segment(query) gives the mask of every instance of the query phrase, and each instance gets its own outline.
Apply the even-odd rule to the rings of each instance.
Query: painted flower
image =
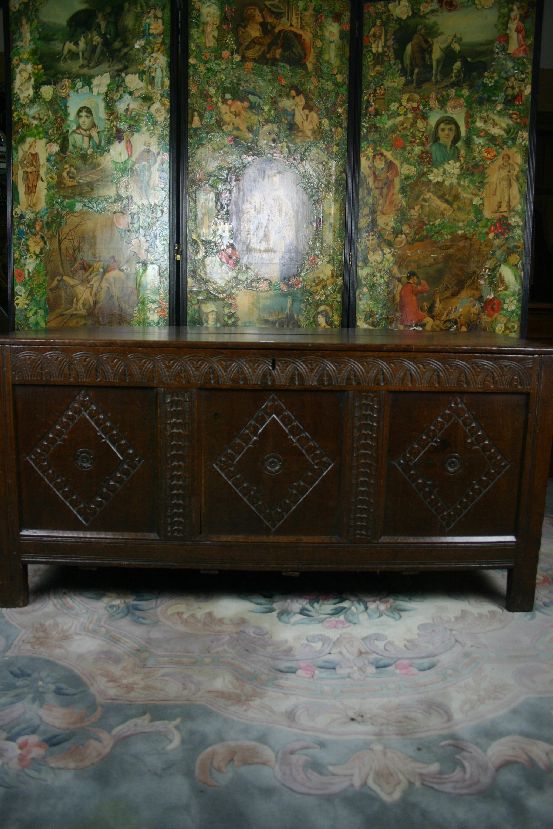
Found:
[[[496,222],[489,226],[488,236],[491,238],[494,236],[499,236],[506,237],[509,231],[509,225],[505,222],[499,220]]]
[[[238,252],[232,243],[228,245],[227,244],[226,248],[218,253],[218,257],[223,263],[232,268],[236,268],[238,264],[239,256]]]
[[[166,114],[166,110],[160,102],[156,102],[150,106],[149,111],[158,122],[161,122],[165,118]]]
[[[110,73],[105,73],[95,77],[92,81],[92,90],[95,95],[103,95],[107,90],[110,80]]]
[[[497,155],[496,150],[492,147],[488,147],[484,148],[483,153],[484,157],[488,160],[492,160],[497,157],[495,156]]]
[[[432,169],[429,173],[429,179],[435,183],[442,182],[449,184],[454,184],[457,180],[460,174],[461,169],[460,167],[460,163],[455,161],[449,161],[436,168]]]
[[[19,310],[23,310],[28,307],[29,303],[29,299],[26,293],[24,292],[15,296],[14,303]]]
[[[29,274],[33,272],[39,263],[39,258],[38,260],[36,256],[28,255],[25,262],[26,266],[26,270]]]
[[[502,306],[502,303],[500,299],[496,297],[488,297],[483,304],[483,309],[486,315],[489,319],[493,319],[501,310]]]
[[[44,85],[40,87],[40,93],[42,98],[47,102],[51,100],[53,96],[54,91],[54,87],[50,85]]]
[[[392,139],[392,144],[394,148],[398,149],[402,149],[405,147],[405,143],[404,139],[400,136],[394,136]]]
[[[58,93],[66,99],[71,91],[71,82],[69,78],[65,78],[58,83]]]
[[[143,91],[144,87],[144,84],[137,74],[130,73],[125,76],[125,82],[127,86],[132,93],[136,95]]]
[[[44,245],[43,239],[38,235],[34,235],[29,237],[28,242],[28,248],[31,254],[38,254],[42,249]]]
[[[283,76],[279,74],[277,77],[277,80],[280,85],[284,85],[286,84],[286,80]]]
[[[228,60],[231,56],[231,52],[228,50],[223,50],[221,54],[221,56],[223,59],[224,60]]]
[[[14,270],[14,274],[16,282],[21,283],[24,281],[25,277],[25,272],[20,268],[15,268]]]
[[[402,166],[401,171],[403,175],[410,176],[415,176],[417,172],[417,168],[412,165],[406,164]]]
[[[31,64],[27,63],[21,63],[17,68],[15,76],[14,87],[14,92],[18,95],[22,102],[28,102],[33,96],[33,68]]]

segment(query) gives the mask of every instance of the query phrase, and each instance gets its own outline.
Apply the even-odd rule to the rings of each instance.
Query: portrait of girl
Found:
[[[97,105],[92,99],[88,99],[86,103],[82,103],[76,109],[74,116],[75,126],[69,133],[69,152],[89,153],[96,152],[102,148],[104,141],[99,117],[97,113]]]
[[[461,129],[459,124],[453,116],[449,115],[445,115],[438,118],[434,124],[431,149],[433,166],[439,166],[450,161],[456,161],[460,159],[460,155],[459,143],[461,139]]]

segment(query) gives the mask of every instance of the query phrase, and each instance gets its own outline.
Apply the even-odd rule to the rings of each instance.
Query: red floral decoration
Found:
[[[495,317],[500,311],[502,307],[502,303],[500,299],[496,297],[489,297],[484,301],[483,306],[483,310],[487,317],[491,319]]]

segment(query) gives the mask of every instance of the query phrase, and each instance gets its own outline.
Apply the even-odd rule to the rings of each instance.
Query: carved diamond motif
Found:
[[[81,391],[46,435],[26,458],[29,462],[67,506],[71,509],[83,524],[88,525],[109,502],[140,466],[143,460],[87,392]]]
[[[446,408],[408,448],[399,459],[394,462],[431,511],[436,515],[442,525],[448,530],[489,490],[510,465],[484,431],[474,415],[459,397],[454,397]]]
[[[212,465],[219,473],[271,530],[275,531],[334,465],[321,448],[280,400],[272,394]]]

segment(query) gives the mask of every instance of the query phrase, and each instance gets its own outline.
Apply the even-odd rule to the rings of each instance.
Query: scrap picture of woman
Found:
[[[455,118],[449,115],[439,117],[434,126],[431,149],[433,166],[439,166],[450,161],[457,161],[460,157],[459,147],[457,146],[461,138],[461,128]]]
[[[22,155],[19,162],[22,173],[24,188],[25,201],[28,208],[34,209],[36,205],[37,190],[40,177],[40,161],[39,154],[37,150],[37,143],[36,139],[32,139],[26,151]]]
[[[93,111],[91,107],[87,105],[83,105],[78,108],[76,115],[77,126],[69,133],[69,150],[75,152],[84,152],[88,153],[98,151],[103,143],[102,133],[96,123]]]

